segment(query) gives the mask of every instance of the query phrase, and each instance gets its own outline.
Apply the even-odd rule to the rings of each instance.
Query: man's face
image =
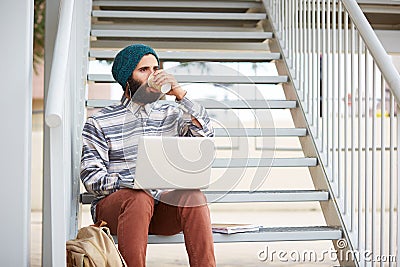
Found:
[[[145,104],[153,102],[157,100],[161,97],[162,93],[155,89],[151,88],[147,86],[147,80],[150,74],[159,69],[159,65],[155,56],[150,54],[143,56],[143,57],[138,64],[132,74],[131,79],[128,79],[129,86],[130,90],[130,94],[132,98],[132,101],[139,103]]]

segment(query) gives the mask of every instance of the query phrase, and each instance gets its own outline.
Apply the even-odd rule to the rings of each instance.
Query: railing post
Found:
[[[44,63],[45,67],[44,82],[45,83],[44,90],[44,106],[46,106],[51,66],[51,63],[53,59],[53,50],[56,37],[58,21],[58,14],[60,2],[62,0],[54,0],[50,1],[46,1],[45,37],[45,50]],[[50,128],[44,123],[43,132],[44,130],[43,151],[43,197],[42,220],[42,229],[50,229],[51,225],[50,198],[51,191],[50,186]],[[42,230],[42,266],[52,266],[52,260],[51,231],[46,231]]]
[[[46,156],[46,163],[48,180],[43,183],[48,186],[44,187],[44,199],[43,220],[44,224],[42,230],[44,238],[43,241],[43,266],[65,266],[65,243],[68,237],[69,230],[69,220],[67,223],[67,216],[70,216],[71,174],[71,155],[70,106],[70,80],[72,71],[70,66],[70,58],[75,54],[71,52],[71,37],[73,33],[72,29],[75,1],[71,0],[61,2],[57,32],[54,48],[54,53],[51,66],[51,75],[49,80],[45,111],[45,118],[46,124],[50,127],[48,148],[45,150]],[[69,90],[65,90],[68,86]]]

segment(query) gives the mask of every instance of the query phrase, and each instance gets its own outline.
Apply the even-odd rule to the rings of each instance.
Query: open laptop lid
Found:
[[[215,157],[215,147],[213,138],[199,137],[176,137],[154,136],[144,136],[139,139],[138,154],[136,165],[135,180],[134,188],[147,189],[203,189],[209,186],[211,175],[211,167]]]

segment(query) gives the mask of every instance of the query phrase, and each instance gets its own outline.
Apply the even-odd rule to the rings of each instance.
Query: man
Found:
[[[133,44],[120,51],[115,58],[112,68],[113,77],[122,87],[124,93],[120,104],[104,108],[98,113],[88,118],[83,130],[83,149],[81,163],[81,179],[87,191],[93,193],[96,197],[92,204],[91,210],[94,221],[103,220],[107,222],[112,233],[118,236],[118,246],[129,267],[136,266],[145,266],[148,234],[173,235],[183,231],[186,248],[191,266],[215,266],[215,260],[209,210],[204,196],[199,190],[173,191],[149,190],[149,192],[124,188],[121,184],[134,183],[138,139],[142,135],[195,136],[213,136],[213,130],[204,107],[192,102],[186,97],[186,93],[173,76],[159,69],[159,60],[155,50],[143,44]],[[157,102],[162,95],[158,90],[147,86],[147,80],[150,74],[154,75],[153,82],[158,85],[169,83],[172,89],[166,94],[175,96],[178,106]]]

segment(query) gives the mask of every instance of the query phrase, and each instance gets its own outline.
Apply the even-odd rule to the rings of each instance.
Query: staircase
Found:
[[[294,82],[281,55],[281,49],[270,24],[263,4],[258,1],[221,1],[93,1],[90,50],[89,54],[91,62],[111,62],[118,51],[127,45],[134,43],[144,43],[151,46],[158,52],[163,68],[174,74],[192,97],[207,109],[214,122],[218,157],[213,164],[213,174],[224,180],[226,175],[242,185],[228,187],[233,181],[217,182],[205,191],[209,203],[298,202],[319,202],[327,224],[321,226],[311,222],[309,226],[293,227],[282,225],[263,228],[259,233],[245,233],[230,235],[214,234],[214,242],[249,242],[335,240],[346,238],[345,230],[322,167],[296,94]],[[279,190],[264,190],[268,182],[269,168],[297,168],[309,173],[308,178],[314,185],[313,189],[287,189],[294,177],[281,177],[282,183]],[[89,113],[119,101],[121,90],[118,85],[109,90],[109,94],[118,96],[113,99],[87,99],[86,104]],[[89,70],[88,79],[90,93],[96,94],[104,84],[114,82],[110,73],[96,73]],[[183,243],[183,234],[169,237],[149,236],[149,243]],[[91,195],[83,194],[80,202],[85,204],[91,201]],[[247,170],[253,170],[252,175],[242,175]],[[279,147],[286,143],[290,144],[285,148]],[[273,175],[281,175],[275,171]],[[207,89],[202,90],[201,85]]]
[[[270,0],[164,1],[75,1],[62,1],[59,27],[46,106],[46,123],[50,128],[47,162],[50,170],[44,181],[43,266],[61,266],[65,251],[65,238],[73,238],[79,225],[79,203],[89,204],[93,197],[89,194],[79,192],[80,134],[86,117],[100,108],[119,102],[122,91],[110,75],[111,62],[120,49],[132,43],[145,43],[156,49],[161,60],[161,67],[173,74],[188,93],[189,97],[206,107],[214,125],[217,151],[212,170],[212,184],[205,192],[212,211],[216,209],[231,210],[239,206],[246,210],[263,207],[260,211],[268,215],[268,207],[290,205],[301,207],[318,207],[326,223],[311,222],[307,225],[296,225],[296,220],[288,223],[278,219],[278,224],[265,226],[260,232],[229,235],[214,234],[215,243],[294,241],[306,242],[316,240],[332,241],[342,266],[368,266],[372,264],[369,258],[354,258],[354,253],[371,253],[375,256],[386,257],[387,261],[374,261],[395,266],[396,258],[400,258],[400,217],[397,211],[400,206],[398,165],[399,121],[396,108],[400,102],[400,77],[355,0],[290,0],[274,1]],[[169,237],[149,236],[149,244],[183,243],[183,235]],[[362,1],[365,12],[371,12],[370,0]],[[396,13],[400,6],[392,1],[384,1],[392,5],[392,13]],[[381,13],[381,8],[373,8],[373,12]],[[67,81],[63,87],[59,81]],[[167,97],[162,101],[174,101]],[[381,22],[374,20],[375,26]]]

